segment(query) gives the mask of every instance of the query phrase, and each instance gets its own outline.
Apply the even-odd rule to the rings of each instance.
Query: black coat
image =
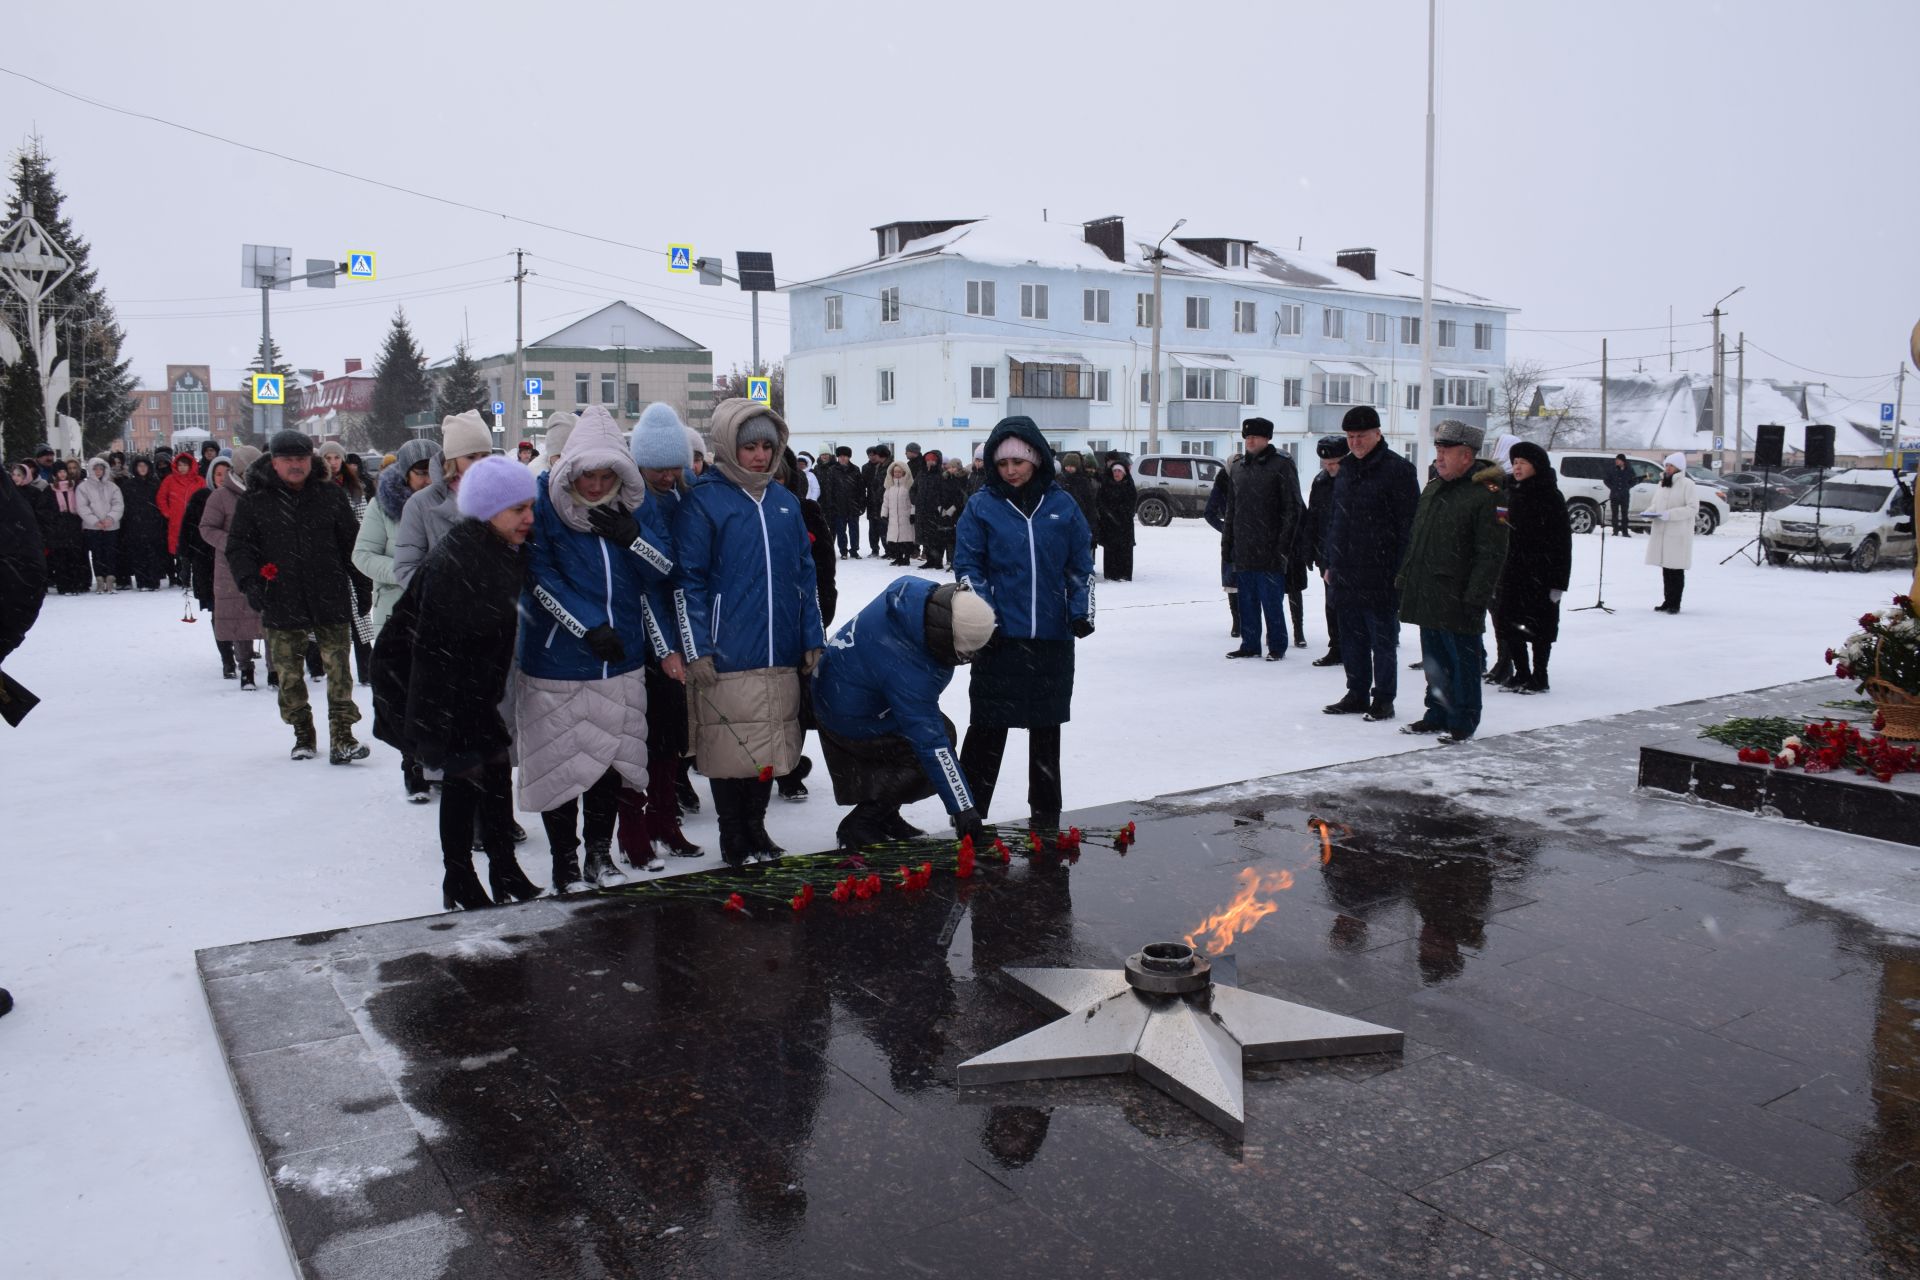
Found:
[[[1292,458],[1270,445],[1259,454],[1243,455],[1228,468],[1218,484],[1228,487],[1223,535],[1223,553],[1237,572],[1286,572],[1292,559],[1298,524],[1304,514],[1297,475]]]
[[[967,491],[969,497],[985,488],[990,478],[989,469],[984,467],[976,469],[970,469],[967,478]]]
[[[1135,543],[1134,516],[1138,491],[1130,473],[1118,481],[1112,479],[1110,468],[1103,471],[1095,491],[1095,518],[1089,521],[1096,534],[1096,540],[1104,547],[1131,546]]]
[[[1406,553],[1420,490],[1415,467],[1382,441],[1363,458],[1350,455],[1343,460],[1333,490],[1323,550],[1336,608],[1349,604],[1364,608],[1398,608],[1398,595],[1395,583]]]
[[[891,464],[890,455],[879,461],[871,461],[864,464],[860,468],[865,504],[865,514],[869,520],[879,520],[886,471]]]
[[[816,577],[816,592],[823,628],[830,626],[837,610],[837,556],[833,531],[819,503],[802,497],[800,501],[803,520],[809,536],[811,553]]]
[[[375,737],[429,766],[455,777],[506,757],[512,738],[499,713],[513,665],[519,621],[518,605],[525,571],[523,555],[482,521],[461,519],[452,527],[414,575],[376,641],[374,671]]]
[[[214,607],[214,550],[199,534],[199,524],[211,491],[203,486],[190,500],[183,517],[180,545],[194,596],[202,608],[210,610]]]
[[[246,478],[247,490],[236,506],[226,549],[228,565],[243,593],[263,589],[262,623],[268,629],[303,630],[352,622],[351,555],[359,527],[343,489],[312,474],[298,492],[288,487],[273,470],[271,457],[264,456],[251,467]],[[261,571],[270,564],[276,567],[270,581]]]
[[[1519,629],[1531,640],[1553,642],[1557,637],[1560,608],[1549,593],[1567,590],[1570,576],[1572,539],[1564,497],[1557,486],[1557,475],[1550,467],[1525,481],[1510,481],[1507,519],[1509,534],[1507,554],[1501,572],[1495,609],[1497,623]]]
[[[1310,567],[1323,567],[1327,564],[1326,538],[1333,499],[1334,477],[1322,469],[1317,471],[1309,489],[1307,516],[1304,523],[1305,537],[1303,544]]]
[[[859,470],[850,463],[834,462],[818,470],[817,474],[821,484],[819,503],[829,520],[842,520],[856,518],[866,510],[868,504],[864,478]]]
[[[1603,478],[1611,500],[1624,502],[1630,499],[1632,489],[1638,482],[1638,478],[1631,465],[1623,466],[1609,464],[1604,470]]]
[[[1070,473],[1063,468],[1058,474],[1057,482],[1078,505],[1090,529],[1094,531],[1096,544],[1099,540],[1100,518],[1098,487],[1093,475],[1083,467],[1078,467]]]
[[[38,617],[47,589],[48,567],[38,519],[28,498],[8,477],[0,481],[6,492],[0,495],[0,661],[17,648]]]
[[[921,545],[947,547],[953,544],[959,511],[965,507],[968,496],[963,481],[942,471],[925,473],[911,488],[910,496],[915,512],[915,530]]]

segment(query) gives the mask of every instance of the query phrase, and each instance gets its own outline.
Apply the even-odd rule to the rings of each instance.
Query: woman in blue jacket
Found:
[[[1061,725],[1070,718],[1075,640],[1094,633],[1092,532],[1077,503],[1056,483],[1049,446],[1031,419],[1017,415],[1000,421],[984,446],[991,478],[969,501],[958,522],[954,572],[992,607],[999,624],[996,638],[972,663],[970,724],[962,748],[962,767],[974,786],[975,808],[984,821],[995,789],[1009,727],[1029,730],[1029,806],[1034,828],[1056,829],[1062,806],[1060,767]]]
[[[800,676],[811,674],[821,655],[823,638],[809,541],[799,499],[776,481],[777,463],[789,440],[786,424],[767,407],[736,397],[715,407],[712,429],[713,461],[680,504],[674,520],[676,612],[687,676],[693,744],[698,768],[712,783],[723,859],[736,867],[752,859],[771,860],[784,852],[765,831],[764,818],[775,778],[793,771],[801,755]]]
[[[670,615],[671,539],[652,518],[645,484],[629,453],[628,441],[604,407],[587,408],[547,473],[537,478],[533,533],[527,544],[527,577],[522,601],[515,702],[520,808],[540,812],[549,838],[556,890],[622,883],[610,853],[623,789],[643,794],[649,786],[645,665],[649,655],[678,669],[665,624]],[[581,844],[575,823],[585,802],[585,883],[575,856]],[[644,849],[633,859],[648,871],[665,868]]]

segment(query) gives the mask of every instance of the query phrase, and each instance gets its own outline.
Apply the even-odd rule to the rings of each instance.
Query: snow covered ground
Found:
[[[45,700],[20,730],[0,729],[6,888],[0,895],[0,980],[20,1002],[0,1028],[0,1271],[14,1277],[256,1277],[286,1274],[286,1256],[193,972],[195,948],[429,913],[440,907],[434,809],[403,802],[395,754],[383,746],[353,768],[290,762],[270,690],[245,695],[220,677],[207,621],[183,626],[178,594],[50,598],[38,626],[7,669]],[[1341,672],[1307,665],[1325,648],[1320,597],[1308,594],[1309,647],[1281,663],[1231,662],[1214,535],[1196,520],[1141,531],[1134,582],[1099,585],[1098,633],[1080,646],[1075,718],[1064,734],[1065,800],[1073,808],[1438,746],[1319,709],[1343,693]],[[1744,515],[1698,544],[1682,615],[1658,615],[1659,572],[1640,563],[1641,541],[1608,544],[1606,598],[1619,612],[1565,613],[1548,696],[1488,694],[1484,736],[1823,675],[1822,652],[1850,632],[1852,619],[1908,585],[1907,568],[1860,575],[1716,563],[1754,531]],[[768,826],[790,848],[828,847],[839,815],[817,757],[812,800],[773,808]],[[898,572],[869,559],[840,564],[842,621]],[[1577,538],[1569,607],[1595,600],[1600,540]],[[1024,740],[1013,735],[995,817],[1023,814]],[[547,863],[536,817],[522,863],[543,884]],[[1419,715],[1419,674],[1402,670],[1401,721]],[[688,834],[711,850],[715,835],[710,810],[689,822]],[[965,676],[948,692],[947,713],[966,724]],[[937,801],[908,811],[924,827],[939,822]]]

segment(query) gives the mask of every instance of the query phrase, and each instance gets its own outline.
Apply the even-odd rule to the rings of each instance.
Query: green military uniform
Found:
[[[1453,742],[1471,738],[1480,723],[1485,617],[1497,586],[1508,546],[1503,473],[1498,465],[1482,465],[1454,481],[1436,479],[1428,484],[1419,501],[1397,585],[1401,593],[1400,619],[1420,627],[1423,666],[1427,680],[1424,715],[1407,732],[1445,732]],[[1435,427],[1436,442],[1440,443],[1441,427]]]

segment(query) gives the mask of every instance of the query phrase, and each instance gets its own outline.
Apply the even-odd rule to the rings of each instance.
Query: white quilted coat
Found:
[[[617,770],[628,789],[644,793],[647,783],[645,668],[601,680],[574,681],[537,678],[516,669],[514,692],[515,739],[518,759],[518,807],[524,811],[546,812],[585,793],[610,767]]]

